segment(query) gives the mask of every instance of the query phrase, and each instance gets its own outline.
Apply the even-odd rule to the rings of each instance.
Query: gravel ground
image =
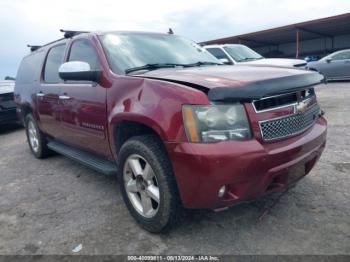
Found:
[[[320,161],[310,174],[280,199],[276,206],[261,221],[257,220],[267,205],[271,204],[279,195],[273,195],[254,202],[233,207],[226,211],[218,213],[210,211],[196,211],[192,219],[180,227],[165,235],[153,235],[139,228],[129,215],[123,203],[115,178],[103,176],[62,156],[57,155],[45,160],[37,160],[31,155],[27,145],[24,130],[17,127],[1,128],[0,134],[0,254],[71,254],[75,247],[82,243],[82,248],[79,254],[265,254],[350,254],[350,100],[350,83],[340,82],[320,87],[317,91],[320,103],[325,111],[329,122],[328,141],[327,147]]]

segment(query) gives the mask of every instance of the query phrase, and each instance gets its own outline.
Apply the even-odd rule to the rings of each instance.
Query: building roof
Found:
[[[309,40],[324,37],[329,37],[331,38],[338,35],[350,34],[350,13],[346,13],[344,14],[308,21],[279,27],[260,31],[212,40],[201,42],[202,45],[215,44],[240,43],[249,44],[250,47],[271,46],[285,43],[294,42],[296,38],[296,32],[299,28],[299,36],[301,41]]]

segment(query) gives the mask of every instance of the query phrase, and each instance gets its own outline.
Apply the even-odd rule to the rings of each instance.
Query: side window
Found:
[[[346,51],[345,53],[344,51],[344,59],[350,59],[350,51]]]
[[[341,60],[350,59],[350,51],[344,51],[342,52],[341,52],[337,54],[336,54],[331,58],[334,60]]]
[[[229,60],[228,56],[226,55],[222,49],[218,48],[208,48],[207,51],[208,51],[214,56],[218,59],[227,59]]]
[[[45,65],[44,76],[44,81],[48,83],[58,83],[62,81],[59,77],[58,70],[60,66],[63,62],[65,47],[65,45],[57,45],[59,46],[52,47],[48,53]]]
[[[100,69],[99,64],[99,62],[97,53],[95,49],[87,39],[81,39],[73,42],[70,52],[69,59],[69,61],[78,61],[87,62],[92,70],[96,70]]]
[[[29,84],[36,80],[39,80],[43,62],[44,61],[46,52],[42,51],[36,51],[23,59],[19,67],[16,78],[16,83],[21,84]]]

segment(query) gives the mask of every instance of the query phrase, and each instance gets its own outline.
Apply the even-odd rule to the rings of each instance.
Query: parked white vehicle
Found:
[[[246,63],[258,65],[262,65],[290,67],[305,67],[307,63],[305,60],[298,59],[276,58],[265,58],[253,50],[248,47],[244,45],[238,44],[226,44],[222,45],[208,45],[203,47],[222,62],[226,64],[232,64],[230,65],[241,63]]]

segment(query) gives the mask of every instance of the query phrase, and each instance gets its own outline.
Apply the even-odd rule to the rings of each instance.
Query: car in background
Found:
[[[281,66],[286,67],[298,67],[302,68],[302,67],[306,66],[307,62],[303,60],[299,59],[275,58],[265,58],[253,50],[248,47],[244,45],[238,44],[226,44],[222,45],[208,45],[203,47],[222,62],[226,64],[230,64],[232,65],[236,64],[247,63],[257,65]]]
[[[17,122],[16,107],[16,105],[14,101],[14,84],[15,82],[11,80],[3,80],[5,81],[0,81],[0,125]]]
[[[307,56],[303,59],[307,62],[317,61],[320,60],[321,57],[316,55],[310,55],[308,56]]]
[[[324,75],[327,80],[350,80],[350,48],[345,50],[338,51],[324,57],[318,61],[314,62],[309,62],[307,65],[307,69],[311,70],[316,71]]]

